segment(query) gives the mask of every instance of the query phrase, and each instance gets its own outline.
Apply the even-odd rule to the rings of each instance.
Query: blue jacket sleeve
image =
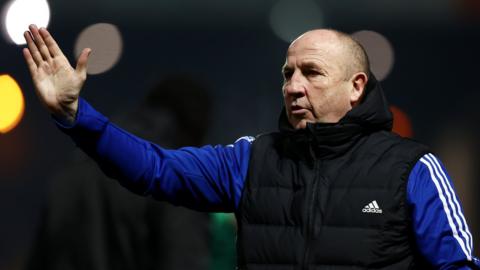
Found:
[[[411,210],[413,226],[417,244],[420,251],[431,264],[437,269],[480,269],[480,264],[477,258],[472,256],[473,240],[458,199],[455,193],[452,182],[445,169],[438,159],[433,154],[425,154],[417,163],[412,170],[409,176],[407,188],[407,200]]]
[[[73,139],[77,145],[96,161],[104,172],[109,176],[118,180],[124,186],[137,194],[150,195],[159,200],[166,200],[176,205],[180,205],[201,211],[232,212],[238,206],[248,167],[252,137],[242,137],[233,144],[225,146],[184,147],[177,150],[169,150],[137,137],[112,124],[107,118],[95,110],[85,100],[80,99],[76,120],[73,125],[67,126],[57,121],[59,128]]]

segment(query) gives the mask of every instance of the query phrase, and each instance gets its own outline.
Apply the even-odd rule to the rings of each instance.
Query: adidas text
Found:
[[[362,212],[365,213],[375,213],[382,214],[383,211],[380,209],[362,209]]]
[[[382,210],[379,206],[376,200],[374,200],[363,208],[362,211],[364,213],[371,213],[382,214],[383,211]]]

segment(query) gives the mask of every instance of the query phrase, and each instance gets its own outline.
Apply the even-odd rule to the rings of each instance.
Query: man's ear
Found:
[[[358,104],[361,100],[363,96],[368,80],[368,76],[363,72],[358,72],[353,75],[351,81],[351,86],[350,101],[352,105],[352,107]]]

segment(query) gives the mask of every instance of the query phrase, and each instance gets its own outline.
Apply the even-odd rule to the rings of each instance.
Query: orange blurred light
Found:
[[[393,115],[393,126],[392,131],[403,137],[412,138],[413,136],[413,130],[411,121],[407,114],[399,108],[395,106],[390,106],[390,109]]]
[[[24,98],[21,90],[19,86],[13,78],[8,75],[0,75],[0,133],[6,133],[15,128],[20,121],[23,116],[24,110]]]

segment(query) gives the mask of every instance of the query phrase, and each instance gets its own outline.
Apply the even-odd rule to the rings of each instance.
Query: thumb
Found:
[[[86,75],[87,70],[87,66],[88,58],[92,50],[89,48],[85,48],[81,53],[77,61],[76,70],[77,73],[84,75]]]

